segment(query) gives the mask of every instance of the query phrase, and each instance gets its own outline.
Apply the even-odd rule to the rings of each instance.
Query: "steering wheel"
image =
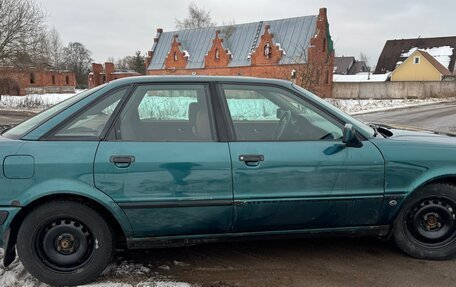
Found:
[[[284,111],[279,121],[272,134],[272,138],[273,140],[277,140],[280,139],[284,132],[287,128],[291,122],[291,111],[287,110],[288,111]]]

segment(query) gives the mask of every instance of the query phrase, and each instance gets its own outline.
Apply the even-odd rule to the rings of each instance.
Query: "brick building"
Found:
[[[0,95],[23,95],[33,93],[37,94],[50,93],[70,93],[75,92],[76,81],[74,72],[64,71],[49,70],[34,68],[24,68],[4,67],[0,67]]]
[[[120,71],[115,69],[115,65],[107,61],[104,65],[96,63],[92,63],[92,72],[89,73],[88,78],[88,82],[89,88],[92,88],[110,81],[117,79],[134,76],[138,76],[142,74],[132,71]]]
[[[153,46],[146,59],[147,74],[152,75],[235,75],[287,79],[292,79],[298,84],[314,92],[321,97],[330,97],[332,90],[332,79],[334,55],[333,44],[330,34],[326,8],[321,8],[318,15],[300,17],[243,24],[168,32],[158,29]]]

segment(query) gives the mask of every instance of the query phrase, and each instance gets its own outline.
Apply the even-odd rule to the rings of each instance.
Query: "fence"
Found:
[[[456,97],[456,81],[441,82],[361,82],[357,83],[337,82],[333,83],[333,90],[332,97],[342,99],[397,99],[416,98],[420,99],[429,98],[439,98]]]

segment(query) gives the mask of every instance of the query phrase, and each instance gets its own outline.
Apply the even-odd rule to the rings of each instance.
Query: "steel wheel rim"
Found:
[[[48,267],[56,271],[63,272],[71,272],[79,269],[87,265],[92,257],[94,246],[94,238],[89,228],[78,221],[73,219],[58,219],[50,222],[40,228],[38,235],[35,241],[35,245],[38,255],[43,263]]]
[[[407,232],[411,235],[416,242],[427,247],[441,247],[452,241],[456,236],[456,203],[448,198],[438,197],[424,199],[416,203],[409,211],[406,215],[405,220]]]

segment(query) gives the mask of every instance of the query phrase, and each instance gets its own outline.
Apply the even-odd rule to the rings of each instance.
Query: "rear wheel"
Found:
[[[396,242],[399,247],[408,254],[414,257],[425,259],[446,259],[454,257],[456,253],[456,187],[448,184],[431,184],[421,188],[406,202],[394,222],[393,234]]]
[[[47,284],[59,286],[69,286],[85,284],[96,279],[110,262],[113,252],[113,239],[111,230],[103,218],[95,211],[82,203],[66,201],[53,201],[40,206],[31,211],[24,220],[18,232],[17,247],[18,254],[24,266],[34,277]]]

